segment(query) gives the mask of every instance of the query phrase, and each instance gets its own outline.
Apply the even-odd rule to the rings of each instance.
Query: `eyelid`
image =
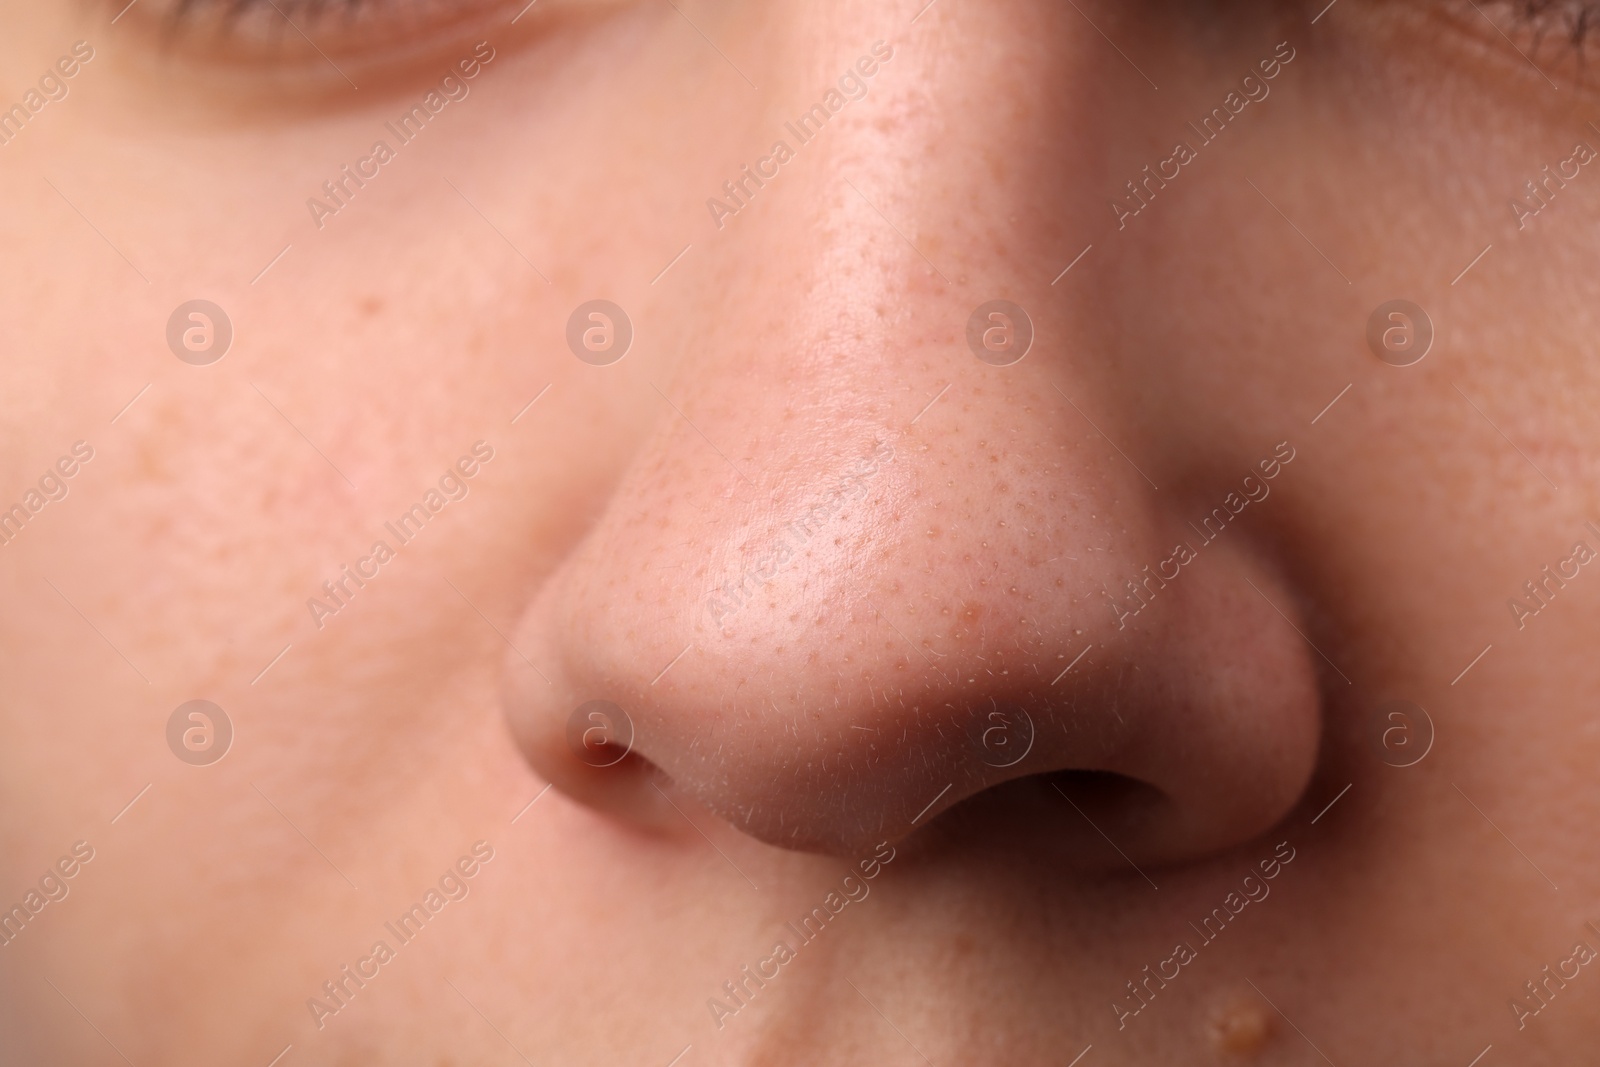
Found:
[[[505,7],[511,0],[464,0],[448,4],[435,0],[146,0],[146,15],[159,17],[165,44],[183,46],[199,43],[232,48],[257,48],[267,52],[287,50],[314,50],[350,53],[372,50],[398,40],[435,32]]]
[[[1515,17],[1524,23],[1538,36],[1560,30],[1573,45],[1580,47],[1592,32],[1600,28],[1600,4],[1592,0],[1517,0],[1512,6],[1516,9]]]
[[[1480,20],[1487,19],[1496,29],[1512,38],[1522,34],[1535,46],[1553,37],[1562,38],[1580,53],[1586,41],[1600,30],[1600,0],[1480,0],[1475,6]]]
[[[1600,90],[1586,66],[1585,51],[1600,42],[1600,0],[1425,0],[1421,3],[1396,5],[1376,0],[1369,7],[1382,13],[1378,20],[1395,32],[1437,41],[1442,56],[1450,56],[1449,63],[1481,85],[1485,76],[1492,77],[1497,91],[1528,93],[1527,102],[1537,107],[1555,107],[1570,89],[1588,99]]]
[[[335,88],[363,82],[355,73],[380,68],[375,77],[388,70],[437,59],[486,38],[501,46],[538,34],[571,15],[595,13],[618,5],[616,0],[410,0],[140,0],[125,10],[118,26],[146,37],[147,50],[162,57],[164,63],[213,68],[231,80],[270,70],[308,83],[322,79]],[[100,0],[120,12],[128,0]]]

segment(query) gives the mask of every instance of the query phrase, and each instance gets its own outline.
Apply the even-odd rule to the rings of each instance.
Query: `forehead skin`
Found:
[[[1521,1028],[1509,1002],[1596,933],[1592,709],[1600,582],[1586,566],[1520,626],[1507,601],[1595,536],[1594,220],[1600,179],[1585,165],[1521,229],[1509,201],[1599,136],[1577,60],[1487,7],[1560,91],[1469,10],[1344,1],[1325,13],[1254,5],[824,4],[570,5],[453,24],[393,62],[330,39],[331,72],[297,51],[291,71],[190,38],[163,54],[157,27],[96,8],[0,2],[0,104],[19,99],[81,39],[95,54],[0,152],[0,508],[19,502],[78,440],[95,454],[0,552],[0,906],[11,907],[80,839],[95,855],[0,953],[0,1060],[93,1063],[320,1063],[661,1062],[915,1062],[1094,1063],[1227,1062],[1229,1040],[1271,1062],[1468,1062],[1488,1044],[1526,1063],[1570,1063],[1595,1036],[1587,967]],[[1047,819],[1003,790],[909,832],[958,715],[997,690],[1033,698],[1041,746],[1067,766],[1136,766],[1206,797],[1242,798],[1236,825],[1207,807],[1177,843],[1152,833],[1138,874],[1060,804]],[[551,789],[530,737],[588,692],[628,694],[647,754],[675,776],[671,808],[617,817]],[[705,1004],[825,896],[893,819],[896,854],[861,901],[720,1030]],[[1296,451],[1260,500],[1125,632],[1105,601],[1222,502],[1283,441]],[[306,1005],[480,839],[495,850],[469,887],[319,1030]],[[704,598],[883,442],[894,453],[737,615],[712,623]],[[867,88],[720,226],[706,206],[880,39],[894,48]],[[496,56],[320,228],[307,206],[483,38]],[[1295,850],[1270,891],[1120,1030],[1128,983],[1156,966],[1284,840]],[[307,607],[481,440],[494,458],[322,626]],[[1111,208],[1280,43],[1295,59],[1131,219]],[[1028,309],[1034,349],[1010,368],[974,360],[965,335],[972,309],[999,297]],[[567,349],[568,316],[595,297],[625,307],[636,336],[621,362],[595,368]],[[1372,310],[1398,298],[1424,307],[1436,335],[1420,364],[1390,367],[1365,342]],[[226,759],[192,767],[168,749],[172,710],[196,698],[224,707],[235,733]],[[235,336],[223,360],[193,367],[168,349],[168,317],[197,297],[224,307]],[[1428,708],[1434,747],[1413,767],[1386,766],[1378,705],[1393,699]]]

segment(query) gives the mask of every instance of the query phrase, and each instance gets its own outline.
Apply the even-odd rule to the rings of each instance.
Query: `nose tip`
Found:
[[[507,708],[524,752],[541,775],[581,801],[637,822],[659,825],[676,817],[669,796],[684,793],[749,835],[786,848],[845,854],[908,836],[974,796],[1022,796],[996,787],[1028,778],[1051,784],[1043,799],[1113,832],[1120,851],[1141,863],[1187,858],[1249,839],[1281,818],[1299,797],[1316,757],[1319,699],[1315,667],[1292,623],[1293,596],[1265,556],[1240,539],[1208,542],[1184,554],[1153,531],[1184,528],[1076,434],[1007,445],[952,433],[895,432],[848,423],[851,432],[809,436],[806,447],[761,453],[806,457],[763,468],[758,485],[744,486],[715,455],[670,432],[619,485],[612,508],[542,590],[525,618],[510,665]],[[1139,785],[1131,790],[1074,790],[1072,776],[1083,771]],[[985,478],[952,478],[951,450]],[[1060,426],[1072,415],[1068,406],[1038,413],[1041,425]],[[1142,575],[1139,597],[1108,595]]]

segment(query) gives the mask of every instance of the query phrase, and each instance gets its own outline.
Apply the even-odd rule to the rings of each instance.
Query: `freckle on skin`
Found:
[[[1264,1006],[1240,993],[1234,993],[1214,1007],[1206,1024],[1206,1032],[1215,1051],[1243,1058],[1254,1058],[1264,1048],[1272,1034],[1272,1021]]]

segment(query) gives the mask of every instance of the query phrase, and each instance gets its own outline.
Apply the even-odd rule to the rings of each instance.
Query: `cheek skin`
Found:
[[[1077,11],[1018,2],[895,12],[864,4],[685,10],[627,6],[574,32],[507,44],[435,130],[320,233],[301,214],[332,160],[358,159],[403,93],[272,122],[124,77],[132,50],[109,39],[0,175],[12,219],[0,306],[18,357],[0,363],[9,410],[0,465],[20,492],[69,441],[91,439],[97,457],[0,559],[5,619],[0,885],[25,886],[89,824],[101,849],[0,970],[0,1026],[19,1062],[85,1061],[41,972],[79,975],[66,990],[134,1062],[265,1062],[293,1036],[296,1055],[408,1063],[419,1051],[469,1060],[655,1057],[783,1063],[910,1055],[885,1018],[934,1063],[987,1062],[999,1034],[1015,1062],[1064,1062],[1090,1042],[1107,1061],[1299,1055],[1288,1017],[1335,1060],[1464,1062],[1487,1043],[1579,1063],[1596,1035],[1580,976],[1521,1034],[1503,1002],[1583,934],[1579,904],[1600,890],[1593,783],[1600,579],[1586,567],[1520,632],[1505,603],[1597,520],[1592,219],[1600,177],[1590,166],[1521,234],[1505,200],[1584,132],[1532,85],[1490,93],[1427,32],[1396,36],[1359,0],[1306,24],[1179,26],[1141,6]],[[381,935],[391,901],[415,897],[480,834],[497,850],[429,936],[430,967],[399,959],[322,1032],[305,1023],[305,997]],[[303,600],[480,437],[497,457],[323,632],[308,629]],[[897,849],[824,947],[810,947],[722,1031],[707,1024],[703,1002],[887,838]],[[1300,55],[1124,232],[1105,202],[1285,35]],[[720,231],[703,203],[879,37],[897,49],[847,108]],[[1121,1034],[1108,1004],[1287,838],[1298,851],[1233,927]],[[1255,501],[1121,629],[1109,605],[1286,438],[1299,451]],[[618,774],[580,779],[561,730],[579,698],[625,703],[638,731],[637,759]],[[158,335],[172,306],[211,292],[234,316],[239,347],[213,368],[177,365]],[[171,708],[204,692],[235,716],[237,747],[214,768],[176,767],[160,734]],[[1366,316],[1395,296],[1423,304],[1439,329],[1434,352],[1411,369],[1381,365],[1364,346]],[[573,307],[600,294],[624,305],[638,329],[628,357],[604,369],[571,358],[561,332]],[[8,71],[42,71],[80,31],[66,7],[10,4],[0,46]],[[1392,697],[1426,705],[1438,732],[1429,758],[1405,770],[1382,764],[1369,729],[1374,703]],[[997,692],[1037,728],[1029,761],[1007,770],[972,759],[967,714]],[[1035,348],[1007,369],[979,363],[965,345],[967,315],[996,297],[1029,309]],[[1149,808],[1120,805],[1104,781],[1024,776],[1036,768],[1092,769],[1158,785]],[[713,616],[705,598],[765,560],[735,609]],[[440,353],[471,368],[440,386]]]

